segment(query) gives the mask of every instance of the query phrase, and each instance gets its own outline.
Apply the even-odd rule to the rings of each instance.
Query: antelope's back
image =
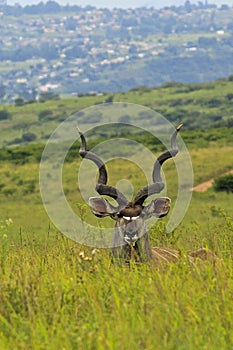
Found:
[[[152,259],[154,263],[159,264],[164,264],[162,263],[168,264],[172,262],[176,263],[179,259],[179,256],[180,254],[178,250],[171,249],[166,247],[152,247]]]

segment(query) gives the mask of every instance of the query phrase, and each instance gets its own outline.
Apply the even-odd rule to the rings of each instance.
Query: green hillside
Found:
[[[92,96],[87,95],[70,99],[53,99],[43,102],[30,103],[17,105],[5,105],[0,107],[0,146],[24,145],[30,143],[45,143],[53,131],[61,122],[74,113],[81,111],[86,108],[104,103],[112,102],[133,103],[145,106],[150,108],[161,114],[174,124],[184,123],[186,129],[208,129],[222,127],[232,127],[233,123],[233,79],[231,75],[228,79],[222,79],[212,83],[198,84],[193,84],[167,83],[158,88],[151,89],[146,87],[140,87],[132,90],[125,94],[119,93],[114,95]],[[133,116],[118,116],[119,120],[125,121],[133,123]],[[76,118],[79,124],[90,122],[82,118],[82,114]],[[93,122],[101,118],[101,116],[91,116]],[[149,115],[143,117],[149,122]]]

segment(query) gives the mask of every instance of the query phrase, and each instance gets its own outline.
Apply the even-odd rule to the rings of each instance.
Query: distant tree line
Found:
[[[20,16],[26,14],[32,15],[43,14],[53,14],[63,12],[75,12],[81,10],[85,10],[87,11],[94,10],[96,7],[89,5],[83,7],[76,5],[70,5],[68,4],[64,6],[52,0],[45,2],[41,1],[37,4],[22,6],[18,3],[12,6],[10,5],[0,5],[0,9],[4,12],[4,15],[9,16]],[[175,12],[179,14],[180,13],[190,13],[197,9],[204,9],[208,8],[213,9],[217,7],[215,4],[207,4],[206,2],[198,1],[198,4],[194,4],[189,1],[185,1],[184,5],[178,6],[172,5],[174,6],[166,6],[165,9],[170,9]],[[129,18],[124,24],[128,26],[136,25],[135,19]],[[230,6],[224,4],[219,8],[222,10],[228,10]],[[104,10],[109,11],[108,8]]]
[[[44,14],[53,14],[63,12],[75,12],[81,10],[81,7],[77,5],[72,5],[60,6],[56,1],[52,1],[42,2],[42,1],[37,4],[22,6],[18,3],[13,6],[7,5],[0,5],[1,11],[3,11],[4,15],[9,16],[19,16],[27,14],[31,15]],[[88,10],[95,9],[95,7],[90,6],[86,6],[85,9]]]

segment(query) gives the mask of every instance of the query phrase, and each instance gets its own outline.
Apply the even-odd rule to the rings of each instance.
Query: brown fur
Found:
[[[153,247],[151,248],[152,252],[152,258],[153,262],[157,265],[166,263],[164,264],[174,263],[178,262],[181,257],[181,253],[177,250],[172,249],[165,247]],[[210,250],[206,248],[201,248],[199,249],[188,253],[187,257],[189,261],[191,264],[195,264],[199,262],[202,262],[207,261],[214,265],[218,265],[221,264],[221,260]]]

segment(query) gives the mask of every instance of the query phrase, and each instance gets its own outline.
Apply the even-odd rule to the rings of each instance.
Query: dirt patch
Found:
[[[214,181],[214,179],[209,179],[211,180],[202,183],[194,187],[193,188],[192,190],[196,192],[205,192],[213,185]]]
[[[210,179],[210,180],[204,182],[194,187],[193,187],[192,191],[199,192],[205,192],[213,185],[214,181],[214,179]],[[232,170],[228,172],[221,175],[233,174],[233,170]]]

